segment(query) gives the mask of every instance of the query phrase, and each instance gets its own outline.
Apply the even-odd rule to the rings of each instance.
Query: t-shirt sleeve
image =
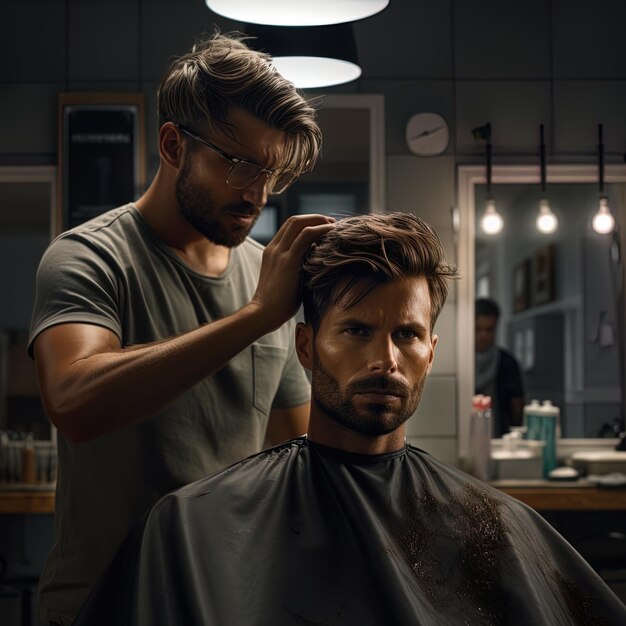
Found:
[[[295,407],[310,402],[310,384],[304,369],[298,359],[295,348],[295,342],[293,338],[295,335],[295,322],[291,319],[288,324],[291,340],[289,345],[288,354],[283,370],[280,383],[272,404],[272,408],[282,409]]]
[[[37,274],[35,302],[31,323],[28,351],[32,357],[34,340],[41,332],[50,327],[62,323],[87,323],[103,326],[122,338],[119,308],[118,285],[114,269],[105,261],[105,256],[85,241],[68,236],[58,238],[48,248],[41,259]]]

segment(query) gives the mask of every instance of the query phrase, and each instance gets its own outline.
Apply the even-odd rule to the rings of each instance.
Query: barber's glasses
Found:
[[[298,177],[293,171],[284,169],[276,169],[272,170],[264,168],[254,163],[227,153],[212,143],[196,134],[182,125],[176,125],[181,132],[195,140],[205,145],[217,153],[231,164],[226,180],[229,185],[238,190],[244,189],[254,184],[263,174],[267,180],[268,193],[276,195],[284,192]]]

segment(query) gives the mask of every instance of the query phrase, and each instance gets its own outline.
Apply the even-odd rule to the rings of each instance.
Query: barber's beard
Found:
[[[411,417],[419,404],[426,378],[426,373],[410,390],[406,385],[384,376],[373,376],[349,385],[342,391],[337,380],[321,363],[318,356],[314,350],[313,354],[312,385],[312,393],[313,399],[320,411],[341,426],[365,436],[374,437],[385,435],[395,431]],[[353,395],[360,390],[364,390],[371,387],[384,388],[404,394],[399,407],[386,404],[368,404],[366,411],[356,407],[353,402]]]
[[[237,204],[233,203],[217,207],[209,190],[202,189],[194,182],[191,172],[191,159],[187,158],[178,176],[175,189],[177,201],[182,215],[195,229],[215,244],[227,247],[234,247],[243,243],[253,227],[259,212],[251,204],[243,202]],[[257,215],[255,220],[250,226],[242,226],[229,219],[229,213],[248,215]],[[219,218],[225,218],[231,223],[225,224]]]

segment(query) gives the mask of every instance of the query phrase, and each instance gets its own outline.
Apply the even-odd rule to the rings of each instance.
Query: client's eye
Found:
[[[348,327],[350,328],[346,328],[344,332],[349,335],[354,336],[368,336],[368,330],[362,327]]]
[[[396,332],[396,337],[402,340],[408,340],[412,339],[420,337],[419,336],[419,335],[416,331],[409,329],[403,329]]]

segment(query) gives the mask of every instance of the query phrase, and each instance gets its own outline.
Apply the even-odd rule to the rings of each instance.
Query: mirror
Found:
[[[26,354],[26,350],[30,321],[35,295],[35,277],[38,263],[55,230],[55,195],[56,167],[0,167],[0,291],[3,295],[3,304],[0,308],[0,430],[16,433],[32,433],[36,440],[50,439],[53,435],[40,399],[34,363]]]
[[[384,207],[384,162],[385,157],[384,134],[384,95],[346,94],[321,96],[321,104],[318,108],[318,121],[323,133],[322,151],[314,170],[304,175],[284,194],[270,198],[251,234],[253,238],[265,244],[271,239],[280,225],[289,215],[305,213],[319,213],[337,216],[366,212],[382,212]]]
[[[459,420],[461,456],[466,453],[471,396],[479,379],[475,366],[475,324],[474,305],[476,297],[487,297],[496,301],[500,309],[494,342],[514,356],[521,371],[525,404],[532,399],[552,401],[561,410],[561,435],[565,438],[581,439],[616,436],[624,418],[624,268],[621,256],[623,243],[618,223],[623,223],[626,174],[624,167],[608,166],[605,170],[605,192],[618,226],[612,234],[600,235],[591,230],[591,220],[598,208],[598,170],[596,165],[549,166],[546,194],[552,210],[558,218],[558,229],[552,234],[541,234],[535,224],[542,195],[538,168],[530,166],[495,166],[492,171],[492,195],[506,226],[497,236],[482,233],[480,223],[487,197],[485,168],[480,166],[459,167],[459,264],[464,278],[459,285],[458,316],[459,397],[463,398]]]

